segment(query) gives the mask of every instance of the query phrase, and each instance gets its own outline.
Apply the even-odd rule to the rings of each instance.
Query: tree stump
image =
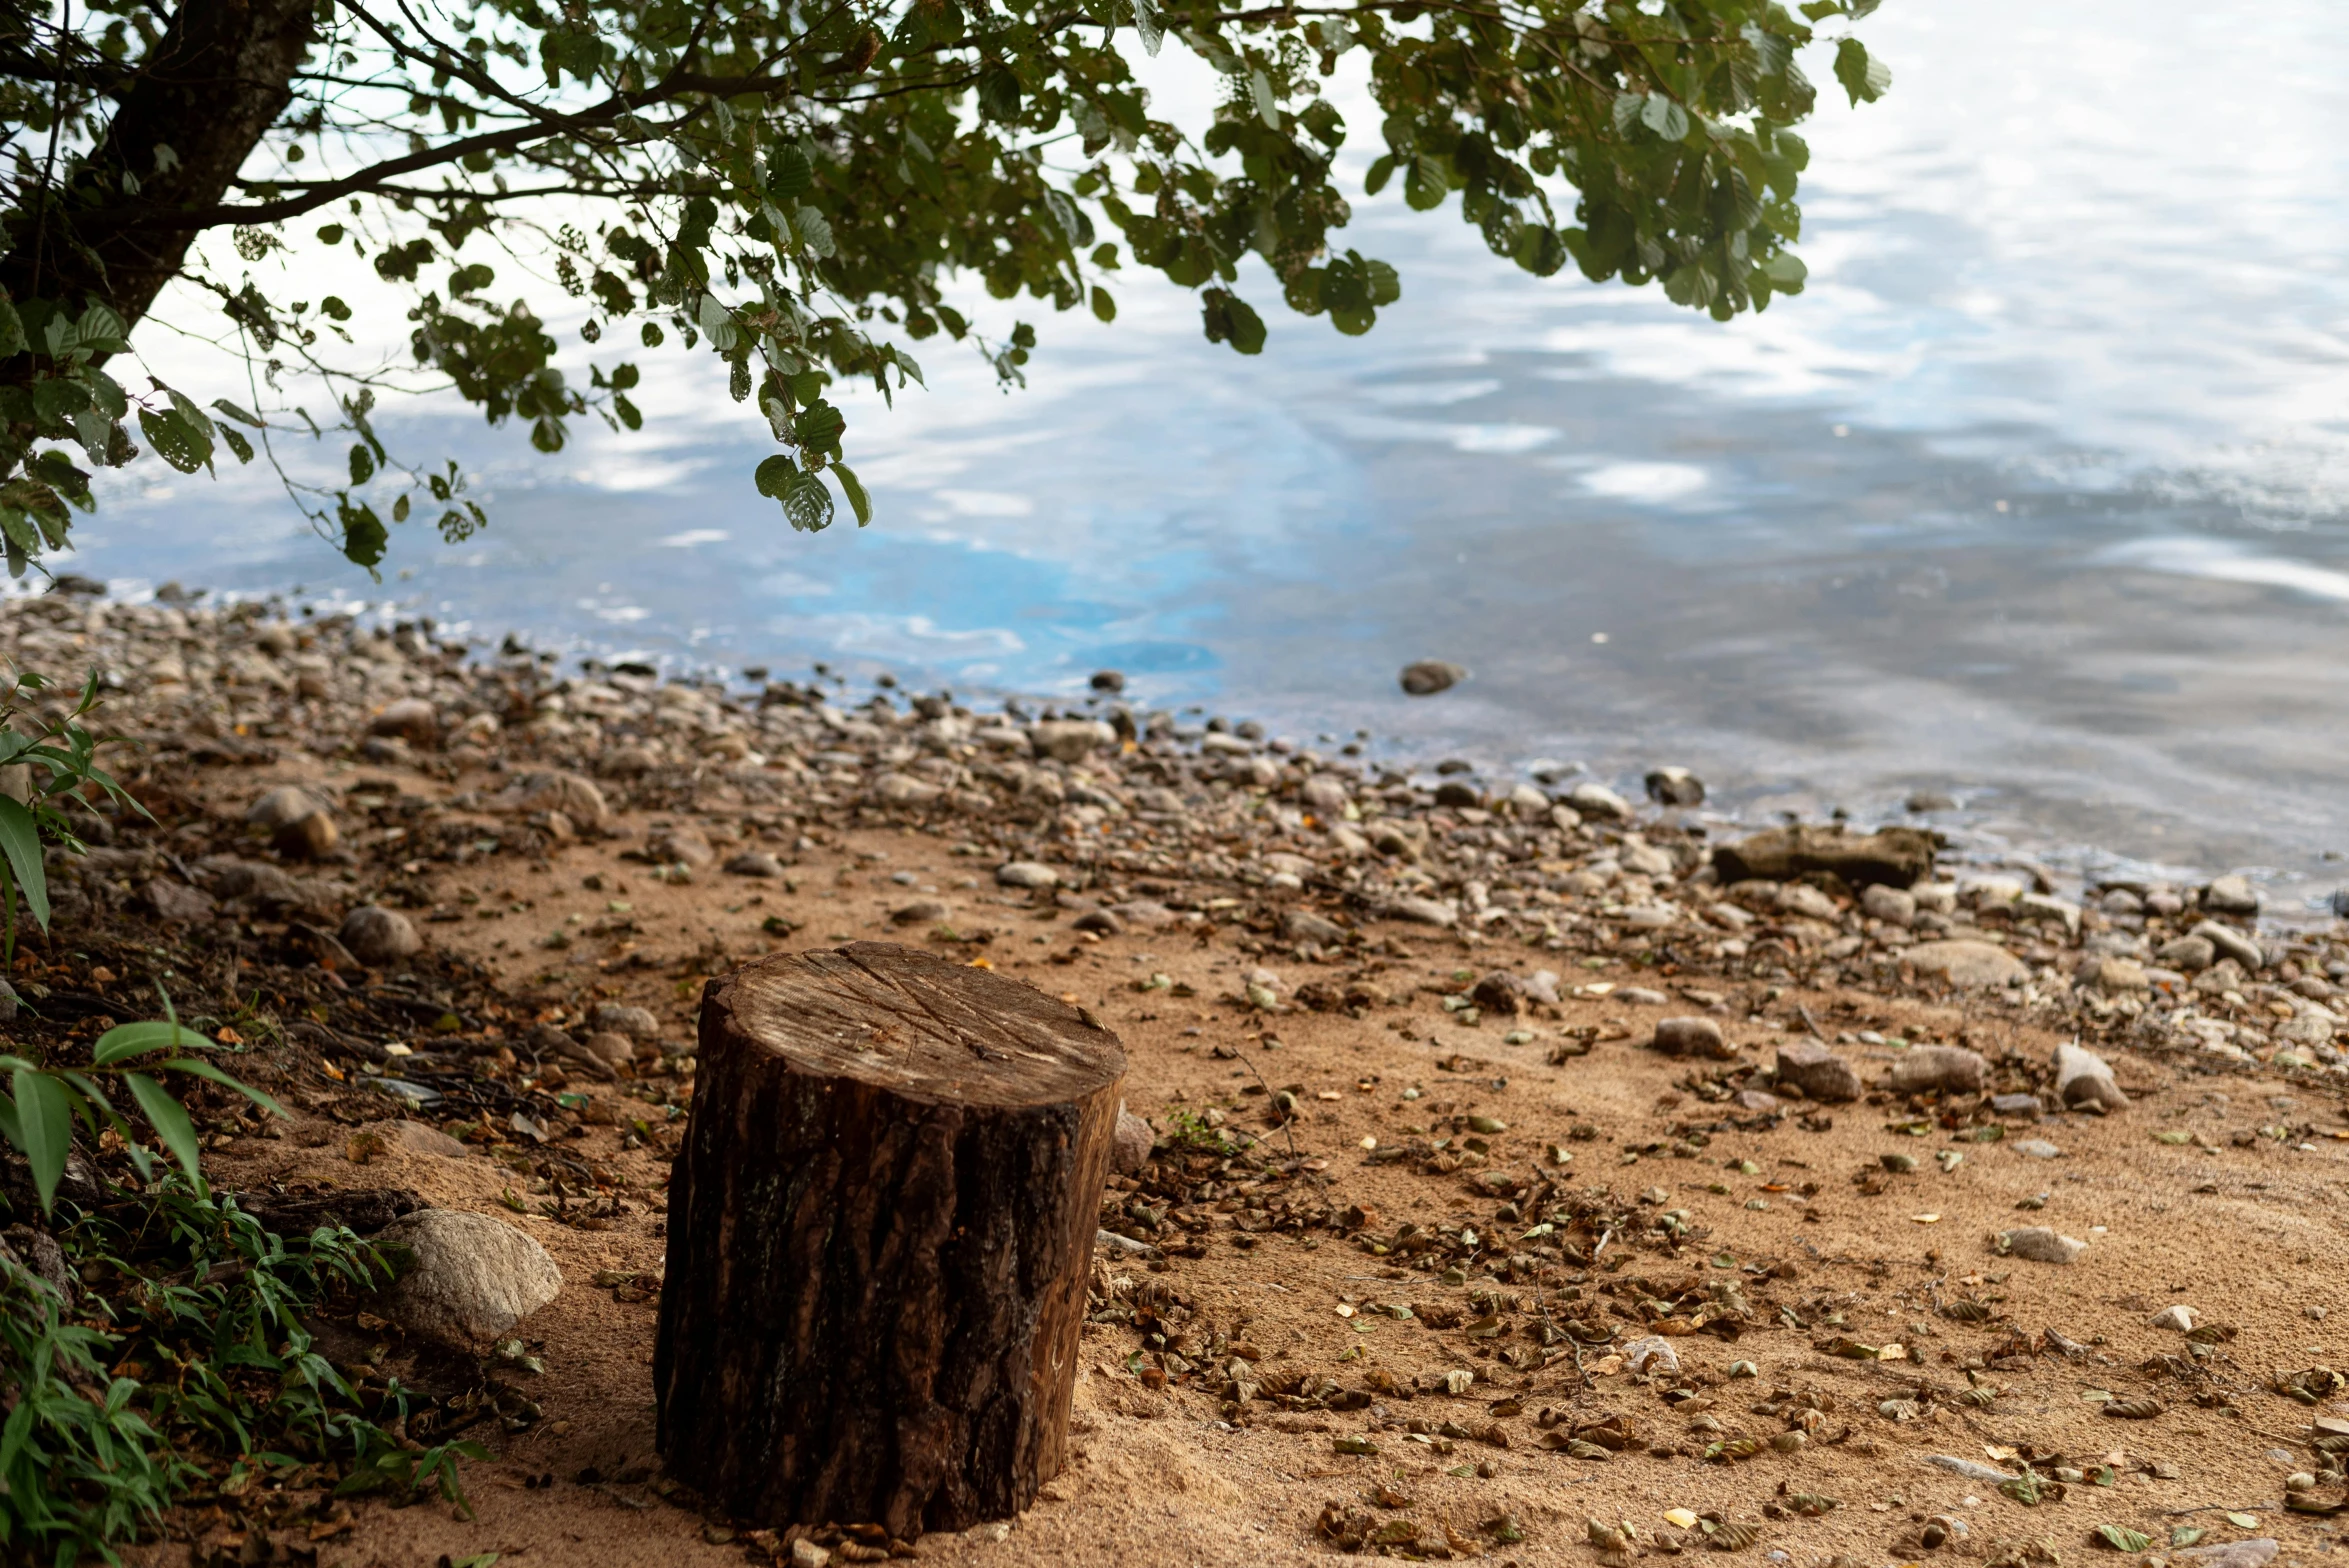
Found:
[[[902,1538],[1018,1513],[1062,1467],[1091,1257],[1126,1063],[1119,1042],[1084,1013],[1020,983],[900,945],[860,943],[761,960],[707,986],[700,1018],[697,1091],[670,1187],[669,1246],[655,1362],[659,1444],[673,1474],[734,1515],[767,1523],[878,1523]]]

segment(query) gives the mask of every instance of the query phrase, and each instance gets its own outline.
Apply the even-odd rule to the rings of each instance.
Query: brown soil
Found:
[[[616,1000],[651,1007],[682,1043],[705,976],[766,951],[857,938],[928,939],[887,919],[918,888],[936,888],[971,956],[1094,1009],[1130,1052],[1129,1103],[1166,1137],[1214,1109],[1247,1149],[1233,1165],[1167,1147],[1136,1192],[1111,1191],[1104,1216],[1167,1254],[1103,1257],[1076,1397],[1076,1461],[1023,1519],[918,1543],[920,1557],[971,1563],[1253,1564],[1333,1557],[1318,1520],[1412,1521],[1413,1551],[1529,1563],[1597,1562],[1585,1520],[1631,1525],[1646,1555],[1675,1547],[1666,1510],[1712,1511],[1760,1526],[1742,1555],[1886,1565],[1927,1555],[1917,1532],[1938,1513],[1970,1527],[1943,1555],[2088,1554],[2097,1524],[2142,1530],[2166,1553],[2174,1525],[2280,1538],[2287,1568],[2337,1547],[2331,1521],[2282,1511],[2286,1475],[2324,1466],[2306,1444],[2315,1409],[2271,1391],[2279,1372],[2343,1365],[2345,1126],[2334,1095],[2235,1063],[2112,1053],[2134,1105],[2117,1115],[2003,1123],[1972,1099],[1743,1109],[1728,1094],[1776,1043],[1820,1032],[1971,1043],[2010,1089],[2042,1084],[2054,1037],[2001,1008],[1683,976],[1667,1008],[1584,997],[1462,1027],[1437,999],[1508,959],[1505,945],[1407,926],[1367,926],[1392,1003],[1331,1012],[1251,1009],[1244,979],[1262,961],[1293,989],[1338,969],[1241,953],[1245,925],[1080,936],[1060,908],[994,887],[995,857],[956,856],[953,838],[910,828],[848,828],[799,853],[788,884],[701,872],[676,886],[627,856],[654,818],[626,815],[633,836],[409,874],[438,963],[467,959],[522,1011]],[[520,1224],[549,1248],[568,1283],[524,1329],[547,1367],[528,1389],[545,1416],[466,1473],[473,1507],[361,1505],[350,1528],[315,1542],[319,1562],[415,1568],[479,1555],[576,1568],[772,1561],[769,1542],[702,1515],[658,1478],[650,1374],[656,1303],[592,1283],[600,1270],[658,1277],[664,1254],[661,1184],[675,1132],[656,1105],[689,1096],[677,1076],[559,1085],[596,1103],[555,1145],[609,1175],[594,1198],[558,1198],[506,1163],[350,1143],[344,1087],[302,1063],[290,1136],[233,1138],[210,1157],[226,1185],[397,1186]],[[1923,1461],[1926,1454],[2084,1472],[2063,1499],[2029,1507]],[[1743,1052],[1735,1064],[1670,1060],[1643,1048],[1657,1016],[1709,1010]],[[2091,1244],[2068,1268],[2000,1257],[1993,1233],[2042,1223]],[[1801,1451],[1707,1462],[1709,1445],[1783,1432],[1805,1404],[1821,1412]],[[1679,1376],[1634,1376],[1619,1353],[1650,1318],[1681,1331],[1672,1336]],[[1601,1461],[1541,1445],[1616,1414],[1637,1442]],[[2176,1301],[2237,1332],[2194,1360],[2184,1336],[2147,1319]],[[224,815],[305,765],[205,775]],[[1403,1225],[1472,1227],[1481,1244],[1378,1256]],[[146,1562],[187,1561],[189,1535],[235,1549],[220,1519],[185,1516]],[[2143,1421],[2103,1415],[2099,1391],[2164,1407]],[[369,768],[408,792],[446,796],[450,785],[418,773]],[[1536,1200],[1584,1222],[1529,1240]],[[1900,1361],[1824,1353],[1835,1341],[1908,1348]],[[1267,1093],[1301,1085],[1296,1119],[1273,1126]],[[1844,1046],[1873,1080],[1896,1047]],[[1523,1216],[1502,1220],[1494,1173],[1525,1195]],[[1486,1142],[1485,1163],[1441,1172],[1470,1136]],[[1987,1322],[1940,1315],[1961,1298],[1988,1306]],[[1802,1517],[1793,1493],[1838,1499],[1822,1517]],[[1464,1393],[1427,1391],[1455,1368],[1474,1373]],[[1428,1144],[1416,1158],[1375,1164],[1378,1148]],[[2015,1147],[2035,1137],[2061,1148],[2048,1160]],[[1232,1359],[1256,1397],[1233,1402]]]

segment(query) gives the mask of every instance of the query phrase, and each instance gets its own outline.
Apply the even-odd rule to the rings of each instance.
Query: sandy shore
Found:
[[[772,950],[883,938],[951,950],[1093,1008],[1129,1050],[1128,1103],[1159,1135],[1150,1165],[1112,1181],[1077,1394],[1078,1459],[1027,1517],[917,1544],[925,1559],[1086,1564],[1289,1562],[1352,1549],[1546,1564],[1723,1548],[1809,1564],[2085,1553],[2099,1524],[2145,1534],[2143,1556],[2271,1537],[2291,1564],[2334,1549],[2329,1516],[2285,1512],[2288,1478],[2328,1472],[2309,1421],[2349,1412],[2319,1375],[2310,1404],[2276,1391],[2279,1377],[2336,1364],[2349,1126],[2337,1091],[2332,932],[2260,930],[2242,888],[2059,888],[2026,867],[1935,868],[1910,888],[1720,876],[1732,827],[1573,780],[1407,777],[1102,701],[1061,715],[966,714],[937,699],[693,688],[625,674],[563,679],[526,650],[477,663],[426,634],[50,596],[9,608],[0,649],[54,674],[95,664],[116,687],[103,721],[143,749],[132,773],[164,821],[59,872],[66,925],[19,968],[25,994],[120,995],[141,945],[233,995],[301,1120],[285,1132],[222,1123],[211,1138],[220,1177],[249,1190],[396,1187],[525,1228],[556,1257],[566,1285],[523,1329],[547,1367],[525,1390],[541,1413],[470,1472],[477,1517],[288,1497],[257,1522],[190,1507],[173,1525],[211,1550],[259,1529],[349,1564],[420,1565],[491,1551],[576,1564],[773,1560],[785,1543],[699,1513],[657,1473],[649,1375],[667,1160],[692,1095],[692,1012],[703,980]],[[2126,1103],[2064,1109],[2052,1053],[2076,1038],[2103,1056]],[[393,910],[421,944],[413,955],[364,957],[355,908]],[[2002,1252],[2000,1235],[2040,1225],[2083,1245],[2069,1264]],[[289,785],[323,810],[254,823],[255,802]],[[616,1046],[596,1007],[644,1007],[652,1021]],[[511,1104],[540,1119],[545,1144],[485,1111]],[[2184,1303],[2200,1337],[2152,1320]]]

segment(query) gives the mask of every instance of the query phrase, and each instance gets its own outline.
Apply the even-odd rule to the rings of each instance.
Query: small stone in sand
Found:
[[[2002,1233],[2006,1252],[2013,1257],[2054,1264],[2071,1264],[2087,1250],[2087,1243],[2062,1235],[2047,1227],[2025,1227]]]

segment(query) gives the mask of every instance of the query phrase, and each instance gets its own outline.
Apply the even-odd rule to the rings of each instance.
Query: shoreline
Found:
[[[543,1371],[485,1370],[505,1422],[467,1478],[476,1516],[293,1491],[254,1499],[243,1528],[339,1531],[355,1564],[533,1548],[587,1568],[865,1560],[704,1513],[658,1469],[648,1381],[670,1158],[693,1098],[695,1009],[705,981],[761,954],[860,939],[905,942],[987,965],[1094,1010],[1126,1045],[1128,1105],[1153,1135],[1105,1192],[1076,1397],[1072,1466],[1022,1518],[917,1542],[919,1556],[960,1563],[1318,1562],[1346,1550],[1578,1563],[1585,1516],[1636,1521],[1646,1554],[1697,1545],[1666,1507],[1722,1510],[1795,1562],[1910,1560],[1926,1518],[1970,1520],[1989,1546],[2267,1492],[2280,1474],[2261,1451],[2301,1413],[2264,1381],[2330,1332],[2301,1312],[2349,1262],[2335,1226],[2343,1065],[2316,1054],[2335,936],[2270,941],[2255,974],[2231,958],[2172,988],[2097,938],[2169,942],[2207,917],[2251,941],[2248,917],[2161,903],[2107,913],[2018,886],[1889,888],[1916,841],[1808,844],[1847,874],[1770,881],[1765,846],[1695,837],[1652,805],[1485,799],[1351,777],[1232,734],[1126,743],[1105,723],[738,698],[666,683],[553,680],[532,655],[475,665],[419,636],[233,617],[226,627],[47,599],[0,617],[0,649],[178,676],[119,693],[99,719],[146,740],[139,770],[165,822],[58,869],[59,938],[19,948],[26,996],[102,1008],[158,970],[211,984],[296,1121],[208,1120],[214,1178],[257,1201],[463,1209],[539,1241],[564,1283],[519,1332]],[[2098,1502],[2049,1516],[1942,1462],[1984,1434]],[[2176,1407],[2111,1460],[2114,1430],[2076,1390],[2081,1377]],[[2241,1334],[2164,1373],[2176,1335],[2146,1316],[2182,1296]],[[232,1545],[218,1510],[185,1509],[147,1564]],[[447,1375],[395,1333],[385,1365],[448,1410]],[[2322,1551],[2330,1526],[2259,1504],[2259,1530]],[[2261,1404],[2251,1446],[2200,1398]],[[2072,1480],[2098,1465],[2122,1474],[2110,1497]]]

